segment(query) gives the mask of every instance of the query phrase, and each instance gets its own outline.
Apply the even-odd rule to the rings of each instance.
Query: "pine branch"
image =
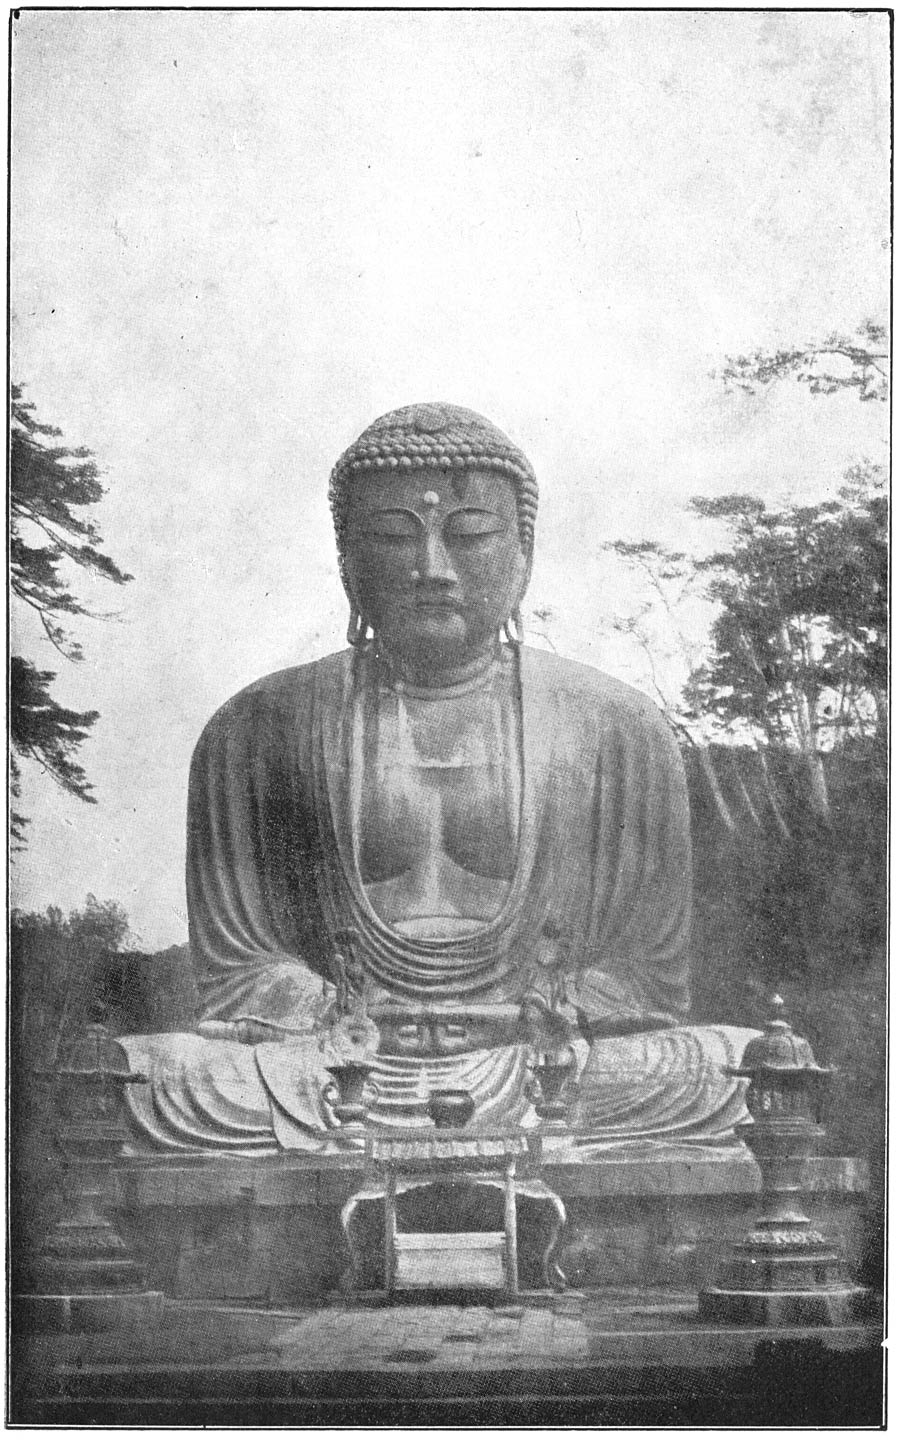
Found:
[[[71,614],[106,619],[84,605],[68,587],[58,571],[63,561],[118,585],[131,580],[101,548],[102,538],[94,521],[74,512],[99,502],[104,493],[96,461],[88,449],[49,443],[62,437],[58,428],[37,421],[33,403],[24,399],[21,385],[12,385],[10,439],[10,580],[13,596],[38,614],[45,636],[59,653],[72,662],[82,659],[81,645],[60,625],[58,616]],[[49,691],[55,673],[40,670],[20,656],[13,656],[10,667],[10,734],[12,751],[35,761],[62,789],[87,803],[97,803],[83,768],[72,757],[97,719],[97,711],[75,712],[57,704]],[[19,525],[32,523],[48,543],[28,546],[22,538]],[[27,816],[13,815],[13,836],[23,843]],[[13,793],[18,794],[18,771],[12,768]]]

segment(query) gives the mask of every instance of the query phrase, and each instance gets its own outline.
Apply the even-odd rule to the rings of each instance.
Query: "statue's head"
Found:
[[[537,496],[536,478],[527,458],[499,429],[475,412],[445,403],[408,406],[379,417],[340,458],[331,475],[330,490],[342,577],[354,612],[350,638],[365,637],[370,629],[386,653],[424,669],[457,665],[481,651],[516,615],[530,575]]]

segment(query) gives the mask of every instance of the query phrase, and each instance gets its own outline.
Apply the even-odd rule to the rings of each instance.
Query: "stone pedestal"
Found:
[[[781,1326],[843,1325],[852,1323],[864,1309],[867,1291],[850,1282],[842,1255],[802,1214],[798,1213],[762,1219],[733,1247],[716,1284],[700,1291],[699,1312],[701,1319],[756,1325]]]
[[[154,1289],[181,1300],[209,1299],[275,1307],[324,1303],[339,1296],[348,1259],[339,1212],[364,1181],[365,1161],[361,1154],[326,1157],[280,1155],[265,1159],[174,1159],[125,1162],[116,1170],[117,1190],[108,1210]],[[564,1203],[569,1220],[557,1250],[561,1267],[576,1288],[641,1286],[696,1290],[713,1283],[720,1253],[744,1236],[759,1208],[760,1175],[750,1153],[739,1144],[716,1156],[702,1149],[656,1147],[650,1155],[616,1151],[599,1158],[544,1140],[542,1177]],[[851,1265],[860,1259],[868,1175],[864,1161],[820,1156],[809,1161],[808,1194],[814,1227],[841,1247]],[[541,1220],[519,1201],[521,1229]]]
[[[71,1165],[66,1178],[67,1201],[62,1217],[56,1221],[43,1245],[37,1263],[37,1292],[15,1296],[16,1321],[25,1331],[114,1330],[131,1323],[154,1324],[162,1312],[163,1291],[145,1289],[140,1269],[117,1229],[103,1213],[104,1183],[95,1165]]]

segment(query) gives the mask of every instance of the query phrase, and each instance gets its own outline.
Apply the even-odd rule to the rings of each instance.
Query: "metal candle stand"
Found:
[[[536,1060],[528,1064],[532,1074],[525,1086],[525,1095],[533,1103],[537,1115],[544,1125],[549,1124],[557,1128],[566,1125],[572,1097],[572,1078],[575,1066],[574,1057],[559,1060],[548,1054],[538,1054]]]
[[[341,1128],[353,1134],[363,1134],[368,1112],[368,1094],[376,1096],[379,1092],[377,1084],[370,1079],[375,1066],[364,1061],[348,1061],[341,1064],[325,1067],[333,1079],[324,1086],[322,1093],[327,1104],[332,1108]]]

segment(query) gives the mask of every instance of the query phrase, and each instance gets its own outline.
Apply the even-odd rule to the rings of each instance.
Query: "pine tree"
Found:
[[[755,350],[751,355],[729,356],[718,376],[728,388],[754,392],[775,382],[791,377],[806,385],[813,394],[832,394],[842,390],[855,390],[862,401],[886,401],[889,393],[888,369],[889,361],[886,328],[871,320],[865,320],[853,336],[834,332],[821,341],[772,351]]]
[[[13,597],[36,612],[50,642],[71,662],[82,658],[81,647],[63,625],[63,617],[93,614],[69,587],[66,574],[75,565],[120,586],[130,579],[100,547],[103,540],[95,523],[82,510],[96,504],[105,493],[91,452],[53,443],[62,432],[35,419],[33,404],[23,399],[21,386],[12,386],[10,437],[10,566]],[[12,655],[10,670],[11,790],[14,801],[20,796],[20,758],[31,757],[67,792],[95,804],[91,783],[73,756],[98,717],[98,711],[74,711],[59,705],[50,692],[56,671],[40,669],[21,655]],[[27,818],[13,810],[12,833],[14,841],[22,845]]]

